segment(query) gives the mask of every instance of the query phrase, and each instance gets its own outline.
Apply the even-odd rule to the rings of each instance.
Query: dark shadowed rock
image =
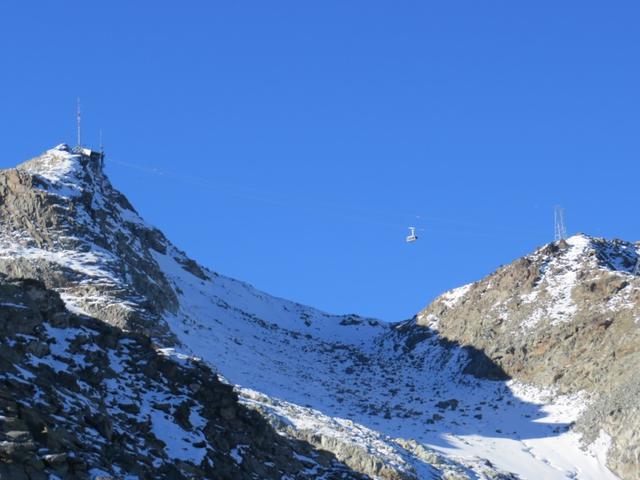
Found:
[[[73,315],[66,311],[57,294],[38,282],[0,278],[0,305],[11,304],[10,308],[0,307],[3,335],[0,339],[0,359],[3,363],[0,380],[0,479],[85,479],[92,468],[120,479],[124,473],[143,479],[311,479],[323,474],[329,478],[362,479],[367,477],[354,472],[304,441],[289,439],[275,432],[258,413],[241,406],[232,387],[220,382],[214,372],[196,359],[180,359],[156,352],[147,337],[134,333],[127,333],[90,317]],[[53,344],[56,353],[29,348],[31,344]],[[243,462],[239,463],[233,450],[242,445]],[[309,458],[313,468],[305,469],[298,458]],[[91,383],[81,380],[86,371],[91,371]],[[148,375],[144,365],[153,365],[153,375]],[[56,317],[56,327],[48,321]],[[36,350],[42,353],[38,358],[32,353]]]

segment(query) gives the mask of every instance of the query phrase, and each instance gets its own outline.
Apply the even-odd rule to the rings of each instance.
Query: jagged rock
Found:
[[[449,400],[437,402],[435,406],[440,409],[446,410],[447,409],[456,410],[458,406],[459,402],[457,399],[449,399]]]
[[[71,479],[87,478],[89,469],[111,472],[116,479],[125,471],[144,479],[193,479],[226,478],[231,479],[276,478],[308,479],[316,477],[300,468],[295,456],[314,457],[314,449],[310,444],[284,438],[271,429],[256,413],[239,405],[232,387],[219,382],[214,372],[195,359],[178,360],[169,355],[157,353],[147,338],[135,333],[128,333],[89,317],[69,314],[56,293],[37,282],[7,279],[0,276],[0,304],[20,301],[21,308],[2,310],[4,335],[0,340],[0,357],[8,362],[0,374],[0,478],[21,479],[47,479],[53,475]],[[313,472],[330,475],[333,470],[342,472],[342,478],[365,479],[338,462],[323,465],[314,463]],[[245,446],[245,462],[239,466],[228,451],[240,442]],[[38,358],[33,355],[29,345],[43,343],[52,346]],[[88,368],[94,378],[92,384],[75,381],[79,372]],[[65,318],[66,325],[53,327],[49,318]],[[146,375],[143,364],[155,364],[154,375]],[[138,405],[142,398],[157,398],[163,401],[144,401]],[[170,436],[172,429],[182,433],[175,437]]]
[[[65,453],[61,453],[57,454],[51,454],[43,455],[43,460],[45,464],[49,467],[56,468],[60,467],[66,463],[68,459],[68,455]]]
[[[637,246],[621,241],[610,241],[579,235],[568,240],[548,245],[532,254],[503,267],[483,280],[445,294],[418,315],[417,325],[436,326],[438,333],[448,339],[483,353],[492,365],[509,376],[531,384],[554,388],[558,394],[588,393],[590,401],[589,407],[576,426],[584,435],[584,443],[591,443],[604,432],[612,438],[612,446],[609,452],[609,466],[623,478],[634,479],[640,470],[640,417],[637,413],[639,408],[640,362],[640,278],[631,274],[637,258]],[[466,368],[471,373],[478,374],[476,365]],[[486,375],[486,369],[481,369],[481,375]]]
[[[0,216],[3,220],[3,231],[12,237],[12,248],[33,254],[0,258],[0,271],[17,278],[36,278],[45,282],[49,288],[64,289],[69,299],[75,298],[77,307],[114,325],[152,333],[169,341],[172,336],[166,324],[158,314],[162,309],[175,310],[177,303],[175,295],[148,250],[165,251],[168,243],[159,231],[143,224],[130,224],[135,237],[128,236],[115,226],[136,217],[135,211],[121,194],[114,190],[93,156],[87,155],[74,155],[64,144],[39,157],[24,163],[17,168],[0,172]],[[95,277],[95,272],[80,273],[70,268],[76,258],[100,258],[113,267],[112,276]],[[37,252],[48,249],[67,253],[67,257],[49,258],[38,256]],[[147,300],[138,308],[131,308],[141,300],[140,291]],[[52,168],[61,175],[56,177],[50,174]],[[88,297],[94,298],[89,303],[82,300]],[[102,228],[96,229],[94,224],[100,224]]]
[[[3,434],[9,442],[27,442],[33,439],[31,435],[28,431],[8,431]]]
[[[16,441],[4,441],[0,441],[0,458],[6,461],[13,462],[27,462],[33,459],[34,453],[37,449],[37,445],[31,441],[17,442]]]

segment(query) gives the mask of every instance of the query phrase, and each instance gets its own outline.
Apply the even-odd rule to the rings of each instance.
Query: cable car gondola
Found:
[[[406,238],[406,242],[408,242],[408,243],[416,241],[418,238],[415,233],[415,227],[409,227],[410,233]]]

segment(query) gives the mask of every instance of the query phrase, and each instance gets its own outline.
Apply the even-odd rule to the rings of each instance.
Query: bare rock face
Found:
[[[631,274],[637,259],[637,246],[623,241],[607,241],[578,234],[567,240],[548,245],[527,256],[501,268],[481,281],[445,293],[418,315],[417,324],[435,329],[445,338],[482,351],[509,376],[527,383],[545,387],[552,387],[560,394],[585,392],[590,402],[577,427],[584,433],[584,442],[589,443],[604,435],[611,437],[612,445],[609,451],[609,467],[624,478],[635,479],[640,471],[640,398],[638,389],[640,385],[640,278]]]
[[[145,223],[123,195],[114,189],[102,171],[101,155],[85,151],[74,153],[65,145],[61,145],[13,169],[0,171],[0,218],[3,234],[0,244],[0,271],[17,278],[38,278],[62,294],[66,302],[81,311],[123,328],[144,332],[171,341],[172,334],[160,317],[164,311],[175,311],[178,303],[175,293],[152,259],[152,251],[166,253],[169,248],[179,262],[192,270],[198,267],[181,252],[172,247],[161,232]],[[205,273],[199,270],[199,275],[204,277]]]
[[[141,479],[312,479],[323,475],[327,478],[362,479],[367,477],[353,472],[329,453],[317,450],[305,442],[287,438],[275,432],[259,414],[240,405],[232,386],[221,383],[213,372],[197,359],[174,355],[169,350],[157,351],[147,336],[122,331],[94,318],[75,315],[67,311],[59,296],[37,281],[0,278],[0,478],[41,480],[50,479],[123,478],[129,474]]]

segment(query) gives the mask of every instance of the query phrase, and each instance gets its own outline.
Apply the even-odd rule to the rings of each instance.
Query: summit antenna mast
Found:
[[[565,223],[564,218],[564,209],[559,206],[554,206],[554,227],[555,233],[554,240],[557,241],[566,239],[567,236]]]
[[[76,114],[77,126],[77,147],[80,148],[81,146],[81,114],[80,99],[78,96],[77,101],[77,110]]]

